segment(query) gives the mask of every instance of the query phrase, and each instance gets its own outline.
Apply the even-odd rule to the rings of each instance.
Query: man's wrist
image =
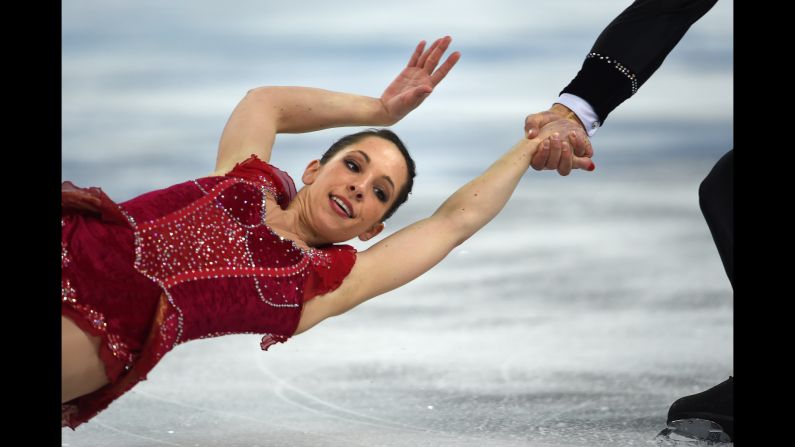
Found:
[[[564,105],[559,103],[555,103],[549,110],[562,118],[569,119],[575,122],[583,128],[587,132],[585,126],[579,118],[576,113]]]
[[[559,105],[570,111],[575,113],[580,122],[583,126],[588,136],[593,137],[601,125],[600,119],[590,104],[584,99],[572,94],[566,93],[561,93],[556,101],[553,102],[553,105]],[[563,110],[559,108],[555,110]]]

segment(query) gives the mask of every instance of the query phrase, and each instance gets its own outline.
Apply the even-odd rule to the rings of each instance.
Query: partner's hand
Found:
[[[590,157],[577,155],[573,150],[574,144],[582,144],[581,138],[583,138],[582,127],[569,119],[556,119],[545,124],[541,129],[538,137],[542,140],[531,160],[531,165],[535,170],[556,169],[560,175],[565,176],[569,174],[572,169],[581,169],[593,171],[595,167]]]
[[[554,104],[550,110],[528,115],[525,119],[525,133],[529,139],[536,137],[544,126],[559,121],[563,122],[568,121],[576,126],[567,126],[574,130],[574,134],[568,131],[566,139],[575,156],[591,158],[593,155],[593,149],[589,139],[582,125],[577,117],[566,107],[560,104]],[[535,170],[553,169],[557,169],[561,175],[567,175],[568,171],[559,169],[555,159],[537,156],[532,159],[531,165]]]
[[[397,122],[417,107],[429,96],[433,89],[448,73],[460,58],[460,52],[453,52],[442,65],[435,69],[451,42],[451,37],[446,36],[435,41],[428,50],[424,51],[425,41],[421,41],[417,46],[407,65],[390,85],[386,89],[380,98],[387,115],[392,123]]]

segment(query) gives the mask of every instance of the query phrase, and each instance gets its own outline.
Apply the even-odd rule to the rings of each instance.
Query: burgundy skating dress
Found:
[[[305,250],[278,236],[265,224],[266,194],[274,198],[284,210],[297,192],[291,177],[253,155],[224,176],[202,178],[148,193],[117,205],[98,188],[79,188],[66,181],[62,187],[62,313],[84,330],[102,339],[99,353],[110,381],[105,387],[62,404],[62,425],[73,429],[95,415],[145,377],[161,358],[178,344],[195,339],[242,333],[264,334],[260,347],[265,350],[274,343],[286,341],[296,330],[304,301],[338,288],[355,263],[355,249],[347,245],[333,245]]]

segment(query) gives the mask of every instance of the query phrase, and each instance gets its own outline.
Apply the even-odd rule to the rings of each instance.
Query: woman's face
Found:
[[[309,164],[302,179],[307,186],[309,221],[318,235],[330,242],[342,242],[358,236],[364,241],[378,234],[384,228],[381,219],[394,202],[398,193],[407,180],[407,166],[403,155],[393,143],[385,139],[373,136],[367,137],[342,149],[323,166],[316,160]]]

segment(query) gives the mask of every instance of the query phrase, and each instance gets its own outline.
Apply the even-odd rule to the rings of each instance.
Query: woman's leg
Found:
[[[108,383],[108,379],[105,373],[105,367],[98,354],[101,339],[83,332],[71,319],[62,316],[62,403],[96,390]]]

